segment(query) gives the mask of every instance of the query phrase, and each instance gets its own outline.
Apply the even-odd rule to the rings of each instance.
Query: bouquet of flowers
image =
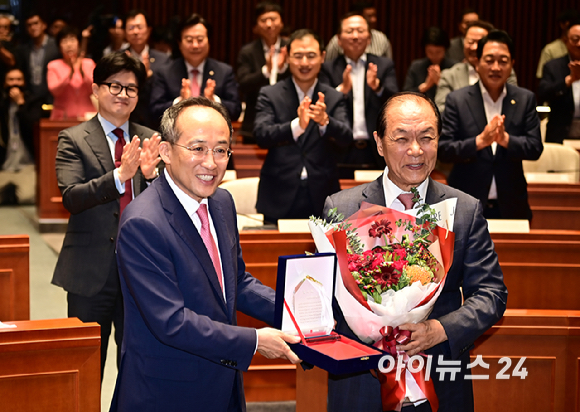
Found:
[[[405,323],[419,323],[427,318],[444,286],[446,275],[452,263],[454,242],[453,219],[456,199],[450,199],[432,206],[424,204],[410,211],[402,212],[363,202],[360,210],[346,220],[334,210],[329,211],[328,219],[311,218],[309,226],[319,252],[336,252],[340,274],[336,278],[335,295],[347,323],[353,332],[363,341],[389,351],[396,357],[395,345],[402,342],[406,336],[399,336],[397,327]],[[419,200],[418,192],[414,189],[415,201]]]

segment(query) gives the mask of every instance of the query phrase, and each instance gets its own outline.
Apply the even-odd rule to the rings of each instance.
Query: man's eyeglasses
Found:
[[[319,57],[319,54],[312,52],[308,53],[295,53],[289,56],[293,59],[297,61],[302,61],[305,57],[308,61],[312,61],[318,57]]]
[[[202,145],[186,146],[175,143],[172,143],[176,146],[181,147],[190,151],[192,158],[196,160],[200,160],[204,159],[207,154],[211,152],[213,153],[213,157],[215,162],[226,161],[230,157],[233,152],[232,150],[226,147],[218,147],[211,149],[206,146]]]
[[[101,85],[105,85],[108,86],[109,90],[110,93],[115,96],[120,95],[122,92],[124,88],[128,97],[133,98],[137,97],[138,93],[138,87],[136,86],[122,86],[121,84],[117,83],[101,83]]]

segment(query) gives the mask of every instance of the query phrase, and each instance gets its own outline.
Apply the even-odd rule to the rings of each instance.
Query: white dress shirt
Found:
[[[406,210],[404,205],[398,198],[399,195],[405,193],[412,193],[404,191],[393,183],[388,177],[388,166],[384,168],[383,181],[383,188],[385,196],[385,205],[391,209],[404,212]],[[426,396],[419,387],[409,369],[405,369],[406,377],[406,401],[410,402],[417,406],[427,401]],[[429,180],[428,178],[417,187],[420,198],[418,204],[425,204],[426,196]]]
[[[358,140],[369,139],[365,113],[365,96],[364,96],[366,80],[366,66],[367,56],[365,52],[356,62],[345,56],[347,64],[351,66],[351,77],[353,97],[353,139]]]
[[[497,115],[501,116],[502,114],[503,101],[507,93],[507,89],[505,85],[498,99],[494,102],[486,89],[481,82],[479,82],[480,90],[481,90],[486,118],[488,124],[492,118]],[[494,176],[491,183],[490,190],[488,195],[488,199],[497,199],[497,190],[496,181]],[[495,157],[497,147],[497,142],[493,142],[491,145],[492,152]]]

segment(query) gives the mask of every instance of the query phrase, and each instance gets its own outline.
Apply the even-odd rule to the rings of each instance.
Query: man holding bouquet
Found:
[[[326,199],[325,213],[334,208],[347,217],[358,211],[363,201],[401,211],[412,208],[407,199],[411,198],[411,190],[416,189],[420,197],[419,203],[435,204],[448,199],[457,198],[454,223],[455,243],[453,261],[447,275],[444,287],[427,320],[414,324],[399,325],[399,329],[411,331],[410,339],[407,343],[397,346],[397,350],[406,352],[408,356],[424,353],[432,356],[431,377],[438,400],[440,411],[473,411],[473,394],[471,381],[464,378],[469,361],[469,351],[475,340],[501,318],[506,308],[507,291],[479,201],[462,192],[431,180],[429,176],[435,165],[441,125],[440,115],[434,103],[422,94],[407,92],[394,95],[383,108],[374,135],[379,153],[386,161],[385,173],[373,182],[340,192]],[[379,378],[370,372],[349,375],[329,376],[328,411],[383,411]],[[408,380],[402,411],[432,411],[430,402],[414,380]],[[439,363],[439,355],[443,355],[443,361],[459,361],[457,375],[445,374],[442,378],[436,371],[437,366],[447,366]],[[337,322],[336,331],[354,337],[339,308],[335,306],[334,311]]]

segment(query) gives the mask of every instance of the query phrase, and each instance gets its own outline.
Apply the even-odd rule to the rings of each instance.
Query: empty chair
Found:
[[[523,168],[528,182],[546,182],[550,181],[555,182],[565,182],[575,183],[580,180],[580,154],[573,148],[556,143],[544,143],[544,149],[542,154],[538,160],[534,161],[523,161]]]

